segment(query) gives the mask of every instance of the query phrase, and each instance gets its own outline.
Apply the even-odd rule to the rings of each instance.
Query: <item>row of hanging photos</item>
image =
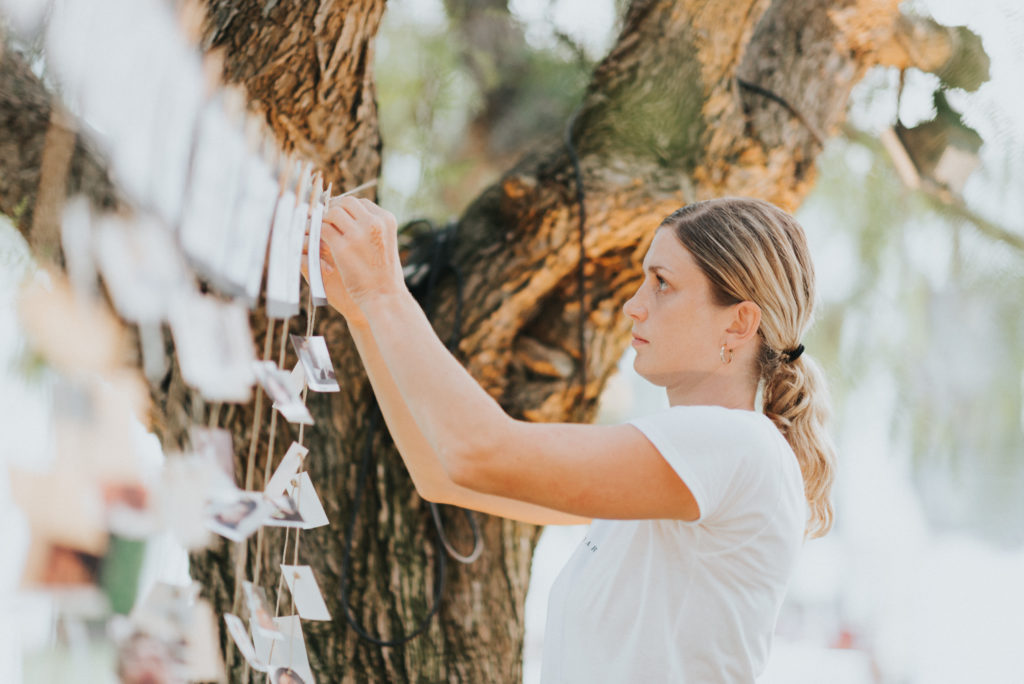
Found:
[[[286,420],[309,425],[313,421],[300,395],[303,384],[320,391],[338,391],[324,338],[291,336],[300,361],[291,374],[255,357],[247,310],[258,303],[265,270],[267,317],[286,319],[298,313],[302,246],[308,231],[310,285],[314,306],[327,303],[319,268],[319,227],[331,192],[308,164],[272,157],[272,147],[261,123],[245,114],[241,92],[220,87],[217,59],[198,56],[194,44],[202,8],[198,2],[184,2],[176,8],[161,0],[0,0],[0,8],[28,41],[43,31],[49,73],[60,82],[65,100],[109,160],[111,176],[138,210],[134,216],[94,214],[85,198],[71,199],[66,208],[61,233],[68,275],[76,292],[95,295],[98,269],[118,314],[139,327],[145,373],[152,379],[165,375],[162,324],[169,323],[183,379],[210,402],[249,402],[253,383],[258,381]],[[293,443],[263,493],[240,490],[233,482],[233,451],[227,431],[194,429],[192,451],[225,461],[227,469],[200,521],[180,510],[180,538],[197,540],[188,519],[239,542],[264,524],[307,529],[328,523],[308,473],[299,471],[306,451]],[[311,569],[294,563],[281,566],[299,615],[271,619],[265,594],[253,584],[244,585],[253,630],[251,642],[239,618],[225,615],[226,627],[253,668],[268,673],[275,684],[313,681],[298,619],[330,619]],[[153,635],[190,636],[201,651],[206,631],[194,588],[158,584],[132,613],[133,622]],[[171,459],[162,485],[185,497],[195,480],[187,460]],[[193,677],[214,672],[213,656],[206,650],[189,671]],[[201,293],[192,271],[232,301]]]

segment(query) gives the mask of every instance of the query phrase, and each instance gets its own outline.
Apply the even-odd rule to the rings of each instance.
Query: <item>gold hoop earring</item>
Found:
[[[722,363],[728,365],[733,359],[733,350],[729,349],[727,350],[726,346],[723,344],[720,350],[720,358]],[[726,357],[726,353],[728,350],[728,360]]]

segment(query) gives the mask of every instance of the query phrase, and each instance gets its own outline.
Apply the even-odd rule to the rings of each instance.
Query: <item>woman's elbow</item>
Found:
[[[487,454],[485,450],[466,445],[445,451],[442,460],[446,474],[452,483],[459,487],[479,492],[490,493],[488,485],[490,479]]]

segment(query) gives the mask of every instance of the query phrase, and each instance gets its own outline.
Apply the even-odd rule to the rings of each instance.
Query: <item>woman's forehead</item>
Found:
[[[644,270],[660,269],[672,272],[679,273],[696,268],[696,263],[690,253],[682,244],[671,229],[659,228],[655,235],[644,259],[643,266]]]

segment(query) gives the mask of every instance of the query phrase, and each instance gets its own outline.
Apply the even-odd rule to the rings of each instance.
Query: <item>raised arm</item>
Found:
[[[608,426],[527,423],[510,418],[446,349],[404,284],[397,252],[394,217],[368,201],[345,197],[327,213],[323,235],[348,295],[365,318],[364,344],[372,338],[376,353],[362,358],[378,377],[370,380],[390,415],[388,426],[400,433],[415,467],[427,466],[411,453],[429,453],[450,481],[462,489],[588,518],[671,518],[693,520],[700,516],[697,505],[688,488],[640,431],[628,425]],[[419,476],[431,478],[430,487],[441,477],[435,469]]]
[[[417,426],[385,364],[365,317],[348,296],[329,255],[322,255],[321,267],[329,303],[346,317],[349,329],[366,370],[386,423],[420,496],[429,501],[454,505],[494,515],[536,524],[587,524],[588,519],[528,503],[474,491],[455,484],[448,476],[437,456]]]

